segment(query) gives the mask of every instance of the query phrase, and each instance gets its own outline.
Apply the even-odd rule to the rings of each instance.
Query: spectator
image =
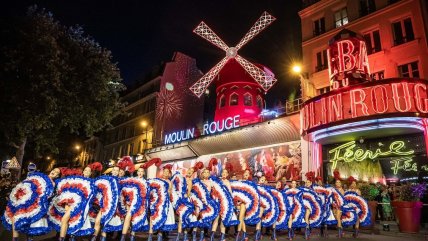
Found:
[[[380,194],[382,198],[381,201],[383,203],[382,206],[383,216],[384,220],[389,221],[393,220],[392,219],[392,209],[390,204],[391,202],[390,196],[389,195],[387,186],[382,186],[382,190],[381,194]]]

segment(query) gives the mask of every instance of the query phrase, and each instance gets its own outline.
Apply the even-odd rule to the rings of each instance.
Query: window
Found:
[[[138,141],[138,146],[137,153],[142,153],[141,145],[142,141]]]
[[[239,87],[235,85],[230,88],[232,90],[237,90],[238,88]]]
[[[257,96],[257,106],[259,109],[263,109],[263,98],[262,100],[261,96]]]
[[[407,18],[393,23],[392,24],[394,39],[394,46],[398,45],[414,40],[414,35],[411,18]]]
[[[231,93],[229,105],[232,106],[237,106],[238,104],[238,94],[234,93],[232,95]]]
[[[378,71],[380,72],[371,73],[370,77],[372,81],[373,80],[379,80],[384,79],[384,71]]]
[[[129,146],[129,155],[133,156],[131,155],[133,155],[134,147],[134,143],[130,143]]]
[[[245,88],[243,89],[247,90],[251,90],[252,88],[248,85],[247,85],[243,87]]]
[[[418,62],[416,61],[410,63],[398,66],[399,73],[400,77],[404,77],[419,78]]]
[[[252,101],[252,97],[251,94],[247,93],[245,94],[244,95],[244,105],[247,106],[251,106],[253,105]]]
[[[345,8],[340,9],[342,10],[337,11],[334,15],[335,23],[335,27],[337,28],[345,25],[348,24],[348,20],[347,9]]]
[[[367,15],[375,11],[376,11],[375,1],[373,0],[360,0],[360,17]]]
[[[223,94],[220,98],[220,101],[219,108],[221,108],[225,106],[225,102],[226,100],[224,95]]]
[[[323,50],[323,51],[317,53],[316,56],[317,61],[316,70],[314,71],[318,72],[324,70],[328,68],[327,55],[327,50]]]
[[[324,33],[325,33],[325,18],[323,17],[319,19],[314,21],[314,36],[318,36]]]
[[[330,86],[328,86],[323,88],[322,88],[318,90],[319,92],[319,94],[323,94],[326,93],[330,91]]]
[[[364,38],[366,43],[367,48],[367,52],[369,55],[377,52],[381,51],[381,44],[379,30],[377,30],[364,34]]]

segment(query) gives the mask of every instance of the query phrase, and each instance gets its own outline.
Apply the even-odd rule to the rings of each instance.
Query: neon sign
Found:
[[[233,128],[239,127],[239,121],[240,115],[234,115],[236,116],[226,118],[221,121],[214,121],[210,123],[207,123],[203,125],[203,135],[209,134],[213,134],[218,132],[222,132],[224,130],[229,130]]]
[[[221,132],[223,131],[232,129],[240,126],[239,123],[240,119],[240,115],[236,115],[232,117],[229,117],[220,121],[214,121],[210,123],[204,123],[203,128],[202,135],[212,134]],[[164,144],[170,144],[191,139],[195,138],[195,128],[190,129],[178,131],[171,133],[165,135]]]
[[[420,79],[385,79],[374,82],[369,82],[349,87],[345,91],[341,92],[333,91],[307,101],[302,109],[303,117],[302,128],[304,132],[309,133],[315,128],[320,128],[325,125],[331,126],[334,122],[349,120],[360,117],[377,119],[382,115],[398,114],[401,116],[428,116],[428,97],[427,93],[428,87],[428,81]]]
[[[418,172],[417,163],[412,163],[413,161],[412,157],[404,157],[394,160],[390,161],[391,164],[393,164],[392,168],[391,166],[391,171],[392,169],[395,176],[397,174],[399,170],[402,170],[406,172],[413,171]]]
[[[379,148],[373,151],[371,150],[364,150],[360,148],[355,149],[356,147],[355,141],[351,141],[329,150],[329,154],[333,154],[333,159],[329,160],[332,164],[332,170],[336,169],[338,161],[351,162],[355,161],[360,162],[369,159],[373,160],[378,157],[397,156],[405,156],[413,154],[416,151],[412,150],[404,151],[405,143],[402,141],[396,141],[392,142],[389,146],[389,150],[382,150]]]
[[[330,41],[329,47],[327,51],[330,81],[332,89],[337,89],[340,87],[346,87],[356,82],[363,82],[368,80],[370,75],[366,44],[364,38],[351,31],[344,29]]]

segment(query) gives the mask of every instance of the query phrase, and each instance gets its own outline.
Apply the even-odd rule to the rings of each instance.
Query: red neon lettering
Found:
[[[310,114],[311,112],[310,123],[311,127],[315,127],[320,125],[321,123],[319,120],[316,124],[315,121],[316,123],[316,114],[314,106],[315,102],[313,102],[309,104]]]
[[[355,56],[353,56],[354,48],[355,48],[353,43],[349,40],[342,40],[337,43],[338,49],[338,58],[337,56],[339,63],[339,72],[342,72],[351,70],[355,67],[356,59],[355,61]],[[346,49],[347,51],[345,52],[345,46],[346,44]]]
[[[423,94],[423,96],[427,96],[427,88],[425,84],[418,83],[414,85],[414,92],[415,96],[414,96],[416,104],[416,107],[418,111],[424,113],[428,113],[428,100],[427,98],[423,98],[421,94]]]
[[[330,81],[332,81],[333,77],[338,73],[337,71],[337,67],[335,65],[332,61],[332,59],[330,55],[330,49],[327,49],[328,68],[329,75]],[[335,89],[333,83],[331,82],[330,84],[333,88],[334,89]]]
[[[400,112],[408,112],[411,108],[411,103],[409,90],[408,85],[408,83],[392,83],[392,88],[394,104],[396,110]],[[404,97],[400,97],[398,91],[398,86],[402,85],[403,93]],[[403,99],[404,99],[405,106],[404,110],[402,107],[401,109],[400,100]]]
[[[328,98],[322,98],[321,101],[321,107],[322,121],[321,119],[322,123],[322,124],[326,124],[327,122],[327,112],[326,99]]]
[[[362,114],[367,116],[369,115],[367,106],[364,102],[366,95],[363,89],[355,89],[355,90],[351,90],[350,93],[351,108],[352,118],[354,118],[358,117],[357,105],[361,105],[361,110]],[[358,91],[359,99],[356,98],[356,95]]]
[[[303,109],[304,114],[303,117],[303,129],[305,130],[309,129],[309,110],[308,105],[305,105]]]
[[[338,95],[333,95],[328,97],[328,118],[329,122],[341,120],[343,119],[343,115],[342,106],[343,106],[342,101],[342,94],[336,94]]]
[[[367,73],[367,75],[370,75],[369,63],[368,61],[367,50],[366,45],[364,41],[360,41],[360,48],[359,55],[358,68],[359,70]]]
[[[384,113],[388,111],[388,99],[387,90],[385,86],[381,85],[380,86],[376,86],[372,88],[371,93],[371,99],[373,108],[376,113],[380,114]],[[380,93],[376,90],[380,89]],[[379,108],[379,103],[381,103],[380,107]],[[380,95],[380,98],[378,98],[378,95]]]

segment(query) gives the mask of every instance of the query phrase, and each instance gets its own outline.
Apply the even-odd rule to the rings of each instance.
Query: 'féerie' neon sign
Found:
[[[333,159],[329,160],[332,164],[333,171],[337,166],[337,161],[351,162],[356,161],[360,162],[369,159],[373,160],[378,157],[397,156],[405,156],[413,154],[416,151],[412,150],[404,151],[405,143],[402,141],[396,141],[392,142],[389,146],[389,150],[384,151],[379,148],[373,151],[371,150],[364,150],[360,148],[354,150],[356,146],[355,141],[351,141],[330,150],[328,154],[333,154]]]

